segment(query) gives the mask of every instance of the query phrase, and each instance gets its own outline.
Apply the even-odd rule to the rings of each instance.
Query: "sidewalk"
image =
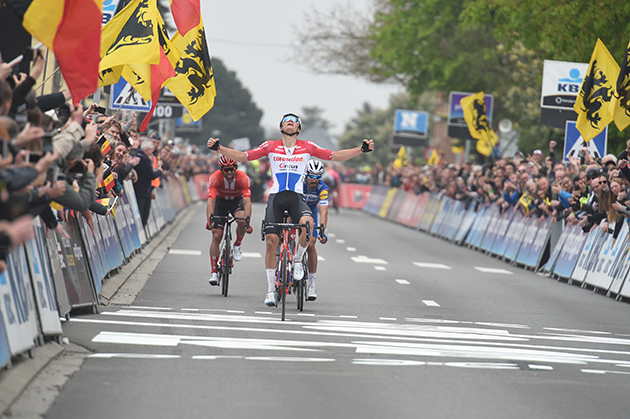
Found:
[[[86,353],[82,356],[78,355],[81,360],[88,354],[87,350],[70,343],[59,344],[55,341],[51,341],[41,346],[37,346],[23,355],[12,359],[13,363],[12,368],[0,370],[0,418],[5,416],[17,418],[40,417],[55,400],[46,400],[47,404],[42,412],[37,412],[32,403],[19,403],[20,398],[31,383],[56,359],[67,352],[72,356],[77,354]],[[101,307],[112,303],[121,304],[131,304],[137,293],[148,279],[153,269],[145,270],[141,273],[137,273],[139,267],[146,262],[157,266],[179,234],[195,212],[196,203],[192,203],[177,214],[172,223],[164,227],[162,231],[137,254],[128,264],[123,266],[118,273],[103,282],[100,297]],[[55,386],[58,394],[63,384],[73,371],[64,376],[63,383],[59,384],[57,378]],[[118,293],[123,293],[122,298],[116,298]],[[132,290],[127,289],[129,280]],[[80,368],[80,364],[75,367]]]

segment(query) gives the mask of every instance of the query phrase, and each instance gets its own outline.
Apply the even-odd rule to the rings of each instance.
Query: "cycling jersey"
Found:
[[[299,194],[303,194],[305,173],[308,162],[311,156],[326,160],[331,160],[333,155],[333,151],[322,148],[310,141],[297,140],[296,146],[292,148],[288,148],[283,145],[281,140],[266,141],[257,148],[246,152],[247,160],[256,160],[268,155],[273,179],[273,185],[269,193],[273,194],[287,190],[295,192]]]
[[[221,198],[227,200],[233,200],[240,197],[249,198],[251,197],[251,193],[249,177],[243,172],[236,169],[235,176],[231,182],[226,179],[221,170],[217,170],[210,177],[208,189],[208,198],[216,199]]]
[[[316,186],[316,187],[311,190],[306,183],[306,180],[304,183],[304,198],[307,204],[313,212],[317,212],[317,205],[329,205],[329,192],[328,187],[324,181],[321,178]]]

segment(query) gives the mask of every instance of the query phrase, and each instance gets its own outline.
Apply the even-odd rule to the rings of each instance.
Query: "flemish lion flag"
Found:
[[[463,111],[471,136],[477,140],[476,145],[477,151],[488,158],[492,153],[494,148],[498,141],[498,136],[490,126],[487,114],[484,96],[484,91],[464,97],[460,101]]]
[[[170,0],[171,9],[173,20],[174,20],[180,34],[185,36],[189,31],[199,26],[201,13],[199,0]]]
[[[195,122],[198,120],[213,107],[216,90],[204,28],[203,21],[200,17],[198,26],[190,31],[183,37],[177,32],[171,40],[175,47],[181,52],[181,56],[175,67],[175,77],[169,79],[166,85],[188,111]]]
[[[101,36],[102,8],[103,0],[5,0],[6,5],[13,9],[17,16],[21,17],[23,26],[32,35],[53,51],[59,64],[59,68],[68,86],[75,104],[95,91],[97,87],[97,77]]]
[[[120,70],[116,67],[127,64],[136,63],[159,64],[160,60],[160,49],[158,39],[158,12],[156,0],[132,0],[102,28],[100,73],[102,78],[108,75],[108,71],[112,71],[114,75]]]
[[[440,157],[437,151],[438,150],[434,148],[431,153],[428,162],[426,163],[430,166],[436,165],[440,163]]]
[[[397,156],[394,162],[394,168],[400,168],[404,167],[408,165],[408,157],[407,152],[404,146],[401,146],[397,154]]]
[[[592,54],[587,73],[582,83],[578,97],[574,105],[574,109],[578,116],[576,127],[586,142],[597,136],[614,119],[609,109],[615,90],[615,84],[620,70],[618,65],[601,40],[598,39]]]
[[[630,123],[630,44],[629,42],[616,84],[616,91],[612,100],[609,106],[609,112],[613,115],[614,121],[619,131],[623,131]]]

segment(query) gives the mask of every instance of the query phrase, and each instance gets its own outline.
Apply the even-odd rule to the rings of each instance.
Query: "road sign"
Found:
[[[119,109],[122,104],[125,103],[122,107],[123,110],[132,110],[144,112],[148,112],[151,107],[151,101],[147,102],[135,91],[127,81],[122,78],[117,83],[112,85],[110,95],[110,109]],[[131,96],[129,96],[131,92]]]
[[[576,127],[576,121],[566,121],[565,134],[565,142],[563,160],[568,162],[568,157],[578,158],[582,147],[588,147],[589,153],[595,158],[600,158],[606,155],[607,149],[607,127],[599,134],[589,142],[585,142],[582,136]]]

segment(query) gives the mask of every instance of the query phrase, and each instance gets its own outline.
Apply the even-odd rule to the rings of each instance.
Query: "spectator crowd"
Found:
[[[170,176],[190,176],[201,173],[209,173],[217,167],[216,157],[198,154],[196,149],[175,139],[163,138],[151,131],[143,133],[138,132],[136,114],[107,116],[105,109],[93,103],[85,108],[80,104],[74,107],[68,91],[38,96],[33,89],[43,70],[45,61],[41,51],[34,51],[30,74],[15,74],[13,66],[0,60],[0,189],[0,273],[6,269],[7,255],[12,246],[20,245],[33,235],[33,219],[38,216],[47,228],[69,238],[60,221],[67,220],[70,210],[82,214],[93,229],[93,216],[107,216],[112,209],[113,198],[125,193],[121,183],[128,178],[132,181],[143,224],[146,225],[156,188]]]

